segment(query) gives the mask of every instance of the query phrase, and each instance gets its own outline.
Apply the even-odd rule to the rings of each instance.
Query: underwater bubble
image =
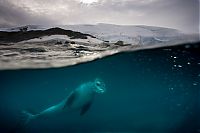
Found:
[[[193,83],[194,86],[198,85],[196,84],[198,83]]]
[[[184,66],[178,65],[179,69],[180,68]]]

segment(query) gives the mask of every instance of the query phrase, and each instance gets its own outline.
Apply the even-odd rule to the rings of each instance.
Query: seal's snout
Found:
[[[105,83],[100,79],[96,79],[94,83],[95,85],[95,91],[98,93],[104,93],[106,90]]]

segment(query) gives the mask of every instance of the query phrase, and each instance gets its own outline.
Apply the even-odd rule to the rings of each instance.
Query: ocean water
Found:
[[[186,44],[177,46],[131,52],[126,52],[111,56],[101,59],[86,63],[68,67],[47,69],[11,70],[0,71],[0,133],[7,132],[48,133],[57,132],[55,133],[69,132],[109,132],[158,133],[196,133],[200,132],[200,68],[200,48],[198,43],[196,44]],[[47,108],[60,102],[75,88],[84,83],[95,79],[100,78],[105,82],[107,90],[105,93],[96,95],[91,107],[85,115],[81,116],[79,110],[62,114],[58,114],[47,118],[35,119],[23,127],[18,128],[20,122],[22,109],[30,112],[37,113]]]

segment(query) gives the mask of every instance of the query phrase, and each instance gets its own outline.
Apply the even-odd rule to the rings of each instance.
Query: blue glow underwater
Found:
[[[200,118],[199,114],[200,110],[200,50],[199,43],[195,44],[188,44],[131,52],[126,52],[104,58],[90,62],[68,67],[47,69],[8,70],[0,71],[0,79],[1,83],[0,92],[0,132],[25,132],[29,133],[60,132],[130,132],[141,133],[145,132],[174,133],[191,133],[200,132]],[[73,111],[33,120],[24,127],[18,127],[21,120],[21,111],[26,110],[34,114],[60,102],[73,90],[83,84],[96,78],[100,78],[105,82],[106,90],[103,94],[96,95],[90,109],[84,115],[80,116],[80,110]]]

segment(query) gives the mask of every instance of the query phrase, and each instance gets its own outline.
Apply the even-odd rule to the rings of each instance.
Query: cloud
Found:
[[[118,16],[119,21],[121,21],[121,23],[130,24],[138,24],[151,25],[168,27],[175,28],[188,32],[198,32],[199,19],[198,2],[197,0],[146,0],[142,0],[138,1],[134,0],[127,0],[126,2],[122,2],[117,0],[115,2],[111,0],[109,0],[113,2],[105,1],[104,5],[101,6],[101,10],[104,10],[110,14],[114,14],[113,17],[116,20],[115,16]]]
[[[49,17],[42,14],[36,14],[30,10],[32,9],[27,7],[22,7],[20,3],[20,5],[16,5],[16,4],[6,0],[1,0],[0,3],[0,25],[1,27],[14,26],[18,25],[35,24],[48,24],[48,22],[50,22],[55,23],[53,19],[49,18]]]
[[[89,24],[102,23],[125,24],[135,24],[161,26],[179,29],[188,32],[198,32],[199,17],[198,4],[198,0],[100,0],[92,4],[84,4],[77,0],[26,0],[20,0],[16,1],[10,0],[0,0],[0,26],[19,25],[32,24],[49,25],[78,24],[85,23]]]

